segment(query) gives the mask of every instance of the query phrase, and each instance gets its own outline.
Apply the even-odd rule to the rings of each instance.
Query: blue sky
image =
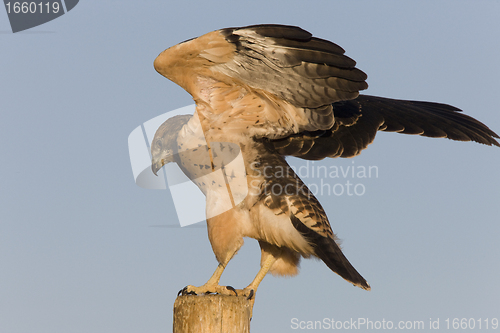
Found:
[[[338,43],[368,76],[368,94],[394,98],[433,101],[455,105],[500,133],[498,98],[500,67],[500,3],[493,1],[278,1],[144,2],[83,0],[70,12],[52,22],[12,35],[5,10],[0,10],[0,118],[0,187],[0,332],[169,332],[172,324],[172,309],[177,291],[188,284],[203,285],[217,266],[204,228],[179,228],[170,193],[160,190],[146,190],[135,185],[128,155],[127,137],[134,128],[155,116],[193,103],[188,94],[153,70],[153,60],[161,51],[181,41],[224,27],[264,23],[296,24],[319,37]],[[292,321],[363,318],[375,321],[425,321],[440,319],[440,329],[444,331],[446,318],[500,318],[500,242],[500,175],[500,148],[390,133],[379,133],[374,143],[357,158],[321,161],[324,166],[377,166],[378,177],[349,179],[364,186],[364,195],[318,195],[338,236],[343,240],[344,254],[373,287],[370,293],[354,287],[330,271],[321,261],[303,260],[299,276],[290,279],[266,277],[258,290],[252,325],[253,332],[294,332]],[[223,276],[221,283],[240,288],[251,282],[259,267],[260,253],[256,241],[248,239]],[[304,162],[292,159],[291,163],[299,168]],[[313,176],[305,182],[320,182]]]

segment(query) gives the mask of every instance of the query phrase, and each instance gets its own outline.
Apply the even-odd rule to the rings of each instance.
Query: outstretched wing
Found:
[[[308,32],[298,27],[278,25],[258,25],[241,28],[229,28],[215,31],[177,45],[166,50],[157,57],[154,64],[157,71],[182,87],[192,95],[202,113],[210,122],[210,128],[243,129],[251,136],[277,138],[304,131],[325,130],[329,129],[334,125],[333,102],[356,98],[360,90],[367,89],[366,75],[355,67],[355,61],[344,55],[344,50],[334,43],[314,37]]]
[[[426,102],[404,101],[370,96],[358,95],[359,90],[367,89],[366,75],[355,67],[355,61],[344,55],[344,50],[334,43],[314,37],[308,32],[298,27],[278,25],[257,25],[239,28],[229,28],[215,31],[167,49],[158,56],[154,64],[157,71],[186,89],[194,98],[203,117],[208,119],[207,130],[243,131],[250,136],[270,138],[279,153],[309,159],[320,159],[326,157],[349,157],[357,155],[372,142],[378,130],[382,130],[467,141],[471,140],[490,145],[498,145],[497,135],[475,119],[460,113],[458,109],[448,105]]]
[[[440,138],[447,138],[460,141],[473,141],[484,144],[500,146],[496,139],[500,137],[485,125],[477,120],[462,113],[460,109],[444,104],[425,102],[398,100],[364,95],[360,95],[355,100],[333,103],[333,110],[336,123],[328,131],[304,132],[285,138],[271,141],[274,147],[281,155],[288,155],[311,160],[318,160],[327,157],[352,157],[357,155],[373,141],[378,130]]]

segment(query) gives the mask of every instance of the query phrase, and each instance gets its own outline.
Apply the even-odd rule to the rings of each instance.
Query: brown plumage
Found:
[[[323,208],[286,162],[285,155],[314,160],[330,157],[351,157],[357,155],[371,143],[379,130],[475,142],[498,146],[497,135],[482,123],[464,114],[454,107],[436,103],[397,100],[362,95],[358,92],[367,88],[366,76],[338,45],[312,36],[309,32],[297,27],[277,25],[259,25],[218,30],[174,46],[161,53],[154,62],[155,69],[191,94],[197,105],[195,117],[170,119],[157,132],[152,145],[153,169],[154,173],[166,163],[175,160],[193,180],[202,160],[213,173],[210,184],[198,180],[197,184],[207,197],[207,223],[209,239],[220,266],[203,287],[187,286],[184,292],[214,292],[232,294],[233,290],[218,285],[220,276],[229,261],[242,245],[244,237],[258,239],[262,252],[261,269],[252,283],[239,293],[252,296],[267,271],[279,275],[296,275],[300,257],[318,256],[333,271],[356,286],[369,290],[370,286],[348,261],[340,249]],[[226,148],[239,149],[244,161],[243,172],[219,159],[217,152]],[[199,153],[200,142],[206,142],[206,149]],[[241,202],[234,200],[235,194],[243,194]],[[224,170],[224,176],[215,176],[216,170]],[[221,206],[231,207],[221,212],[215,209]]]

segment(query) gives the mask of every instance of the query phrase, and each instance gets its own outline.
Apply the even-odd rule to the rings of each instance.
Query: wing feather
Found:
[[[344,50],[334,43],[314,37],[308,32],[298,27],[278,25],[260,25],[240,28],[229,28],[215,31],[179,44],[164,51],[157,57],[154,64],[157,71],[182,87],[192,95],[203,115],[213,128],[225,128],[229,130],[244,130],[251,136],[272,138],[283,137],[304,131],[325,130],[331,128],[334,123],[332,103],[358,97],[359,91],[367,88],[366,74],[355,67],[355,61],[344,55]]]
[[[223,29],[221,32],[227,40],[235,45],[236,49],[233,61],[216,66],[217,70],[240,80],[255,89],[260,89],[270,92],[297,107],[313,109],[338,101],[355,98],[359,91],[367,88],[366,79],[366,74],[355,67],[355,61],[344,55],[344,50],[337,45],[328,41],[313,37],[307,32],[297,27],[283,26],[250,26],[252,27]],[[280,35],[276,30],[283,30]]]
[[[348,281],[364,289],[370,290],[370,287],[364,278],[360,275],[343,254],[338,244],[337,238],[333,232],[327,217],[320,203],[298,177],[294,173],[287,164],[284,165],[289,169],[285,174],[288,177],[276,178],[271,178],[263,185],[262,196],[260,201],[276,215],[286,214],[290,217],[290,221],[293,226],[310,246],[309,252],[301,253],[307,257],[312,254],[324,261],[327,266],[333,271]],[[271,189],[277,184],[281,185],[281,189],[290,187],[288,192],[280,195],[275,195]],[[282,160],[277,159],[277,163],[269,164],[271,168],[275,167],[278,168],[281,163],[287,163]],[[305,249],[297,249],[297,251],[302,251]]]
[[[311,160],[316,160],[328,157],[352,157],[357,155],[373,141],[378,130],[440,138],[447,138],[460,141],[474,141],[482,144],[500,146],[496,139],[500,137],[485,125],[477,120],[462,113],[461,110],[452,106],[438,103],[399,100],[363,95],[354,100],[336,103],[332,104],[335,115],[336,125],[326,131],[310,132],[305,132],[285,138],[272,141],[272,145],[280,154],[294,156]],[[307,142],[309,149],[304,151],[300,142]],[[347,119],[351,120],[342,122]]]
[[[359,95],[359,91],[367,88],[365,73],[355,67],[355,61],[344,55],[344,50],[334,43],[315,37],[299,27],[279,25],[258,25],[239,28],[229,28],[215,31],[177,45],[162,52],[155,61],[155,67],[160,73],[186,89],[194,98],[203,116],[210,123],[203,128],[245,133],[252,137],[270,139],[280,154],[296,156],[306,159],[321,159],[327,157],[351,157],[357,155],[371,143],[379,130],[432,137],[446,137],[453,140],[470,141],[499,146],[496,134],[483,124],[452,106],[436,103],[398,100],[364,95]]]

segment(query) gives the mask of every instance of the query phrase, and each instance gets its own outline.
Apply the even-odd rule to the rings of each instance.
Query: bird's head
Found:
[[[161,125],[157,130],[155,134],[151,145],[152,165],[152,170],[155,175],[166,164],[175,161],[174,157],[177,151],[177,140],[178,134],[181,129],[189,120],[193,116],[187,115],[179,115],[170,118]]]

